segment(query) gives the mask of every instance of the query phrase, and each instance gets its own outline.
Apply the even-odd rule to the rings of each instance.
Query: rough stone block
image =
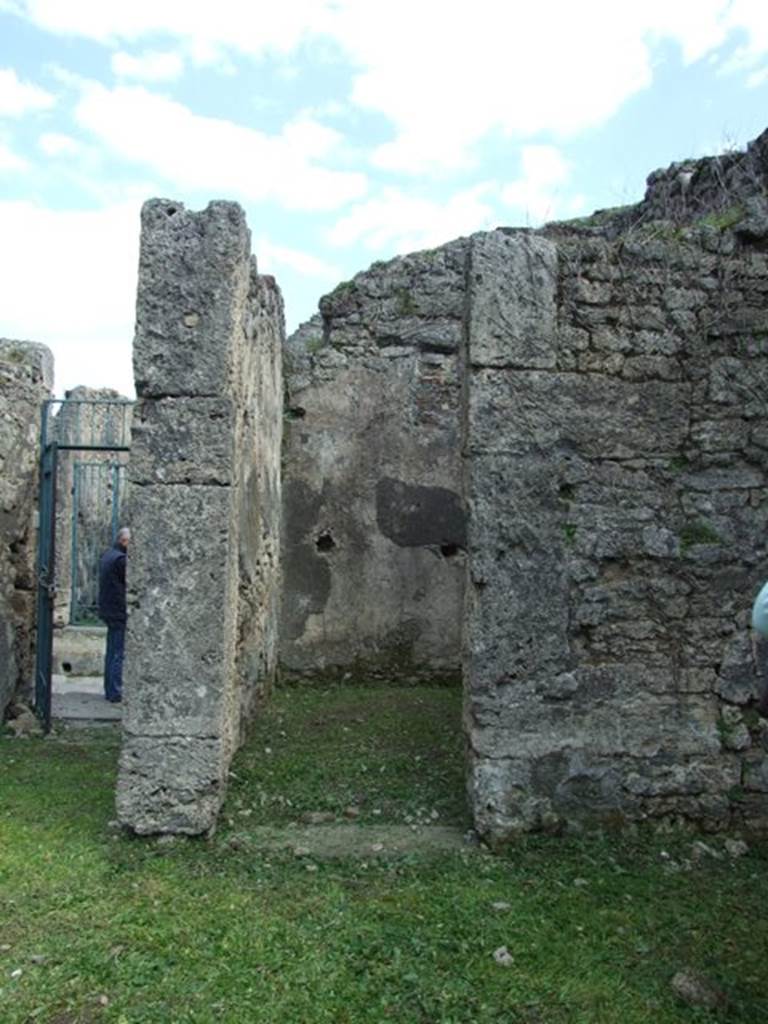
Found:
[[[539,758],[554,752],[581,750],[597,756],[650,758],[673,754],[677,757],[697,755],[717,755],[721,748],[714,701],[693,695],[629,693],[621,684],[611,688],[606,680],[621,674],[621,670],[583,669],[575,672],[586,694],[598,686],[609,691],[589,700],[547,700],[537,695],[535,686],[502,684],[487,696],[477,693],[469,697],[472,747],[478,755],[501,759],[513,750],[517,757]]]
[[[561,449],[596,459],[643,457],[676,453],[685,441],[689,426],[687,385],[659,381],[636,383],[595,374],[586,376],[535,371],[517,373],[483,368],[472,374],[469,401],[469,446],[472,453],[496,451],[520,454],[551,451]]]
[[[474,236],[471,241],[470,270],[469,360],[475,366],[503,366],[519,368],[550,368],[555,366],[557,353],[556,291],[558,262],[556,246],[549,240],[527,232],[506,233],[498,231]]]
[[[506,680],[525,680],[542,673],[562,670],[567,653],[568,591],[562,556],[561,516],[548,468],[534,460],[492,457],[474,459],[469,469],[467,495],[472,511],[469,522],[470,580],[466,601],[468,670],[475,686],[482,688]]]
[[[182,736],[140,737],[129,735],[125,737],[120,757],[116,802],[118,818],[138,834],[175,833],[194,835],[209,831],[214,827],[224,793],[224,784],[227,762],[225,745],[218,739]]]
[[[143,205],[134,361],[135,386],[139,397],[194,396],[226,396],[233,372],[232,337],[242,326],[241,318],[248,290],[250,237],[243,211],[236,203],[214,201],[202,212],[187,211],[181,203],[154,198]]]
[[[236,612],[235,554],[230,549],[229,533],[232,519],[232,492],[226,487],[144,486],[133,489],[132,544],[128,565],[129,597],[129,622],[126,651],[125,687],[127,698],[125,724],[127,731],[147,735],[220,736],[224,712],[221,705],[233,666],[232,642]]]
[[[192,398],[180,397],[137,403],[133,419],[133,446],[130,463],[130,478],[136,484],[177,484],[230,485],[235,477],[234,452],[235,406],[230,398]]]

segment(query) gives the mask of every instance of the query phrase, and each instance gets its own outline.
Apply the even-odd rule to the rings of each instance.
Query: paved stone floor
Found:
[[[52,719],[73,724],[100,724],[120,721],[122,712],[121,705],[107,702],[103,695],[103,682],[101,677],[73,677],[54,675],[52,679]]]

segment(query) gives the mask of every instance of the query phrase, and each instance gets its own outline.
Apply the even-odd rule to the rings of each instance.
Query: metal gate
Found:
[[[130,448],[130,419],[133,402],[123,399],[57,399],[43,402],[41,421],[39,484],[39,527],[38,538],[35,691],[35,710],[46,732],[50,730],[54,605],[58,583],[56,576],[57,508],[57,480],[60,469],[60,452],[128,452]],[[74,462],[73,467],[72,549],[72,610],[82,609],[85,614],[95,611],[93,587],[78,592],[78,604],[75,600],[78,566],[81,561],[78,551],[78,488],[95,463]],[[97,546],[100,537],[104,538],[103,547],[107,547],[116,532],[121,484],[121,471],[113,460],[106,458],[96,464],[100,474],[109,473],[110,498],[108,520],[88,532],[95,535],[88,547]]]

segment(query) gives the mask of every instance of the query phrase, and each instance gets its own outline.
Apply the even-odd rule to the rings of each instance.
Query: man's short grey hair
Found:
[[[120,542],[124,540],[130,540],[131,532],[129,527],[123,526],[118,531],[116,537],[116,541]]]

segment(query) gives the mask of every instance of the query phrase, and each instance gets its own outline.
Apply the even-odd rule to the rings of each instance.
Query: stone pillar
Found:
[[[513,235],[498,233],[473,237],[469,278],[471,286],[465,378],[465,492],[470,509],[468,537],[469,575],[465,599],[464,674],[469,798],[479,832],[491,838],[529,822],[537,814],[537,801],[532,795],[530,773],[536,747],[541,744],[534,710],[537,687],[555,683],[567,666],[567,595],[562,570],[562,541],[557,529],[557,491],[546,451],[550,444],[546,409],[540,408],[538,392],[555,363],[557,249],[550,241],[521,231]]]
[[[239,205],[216,201],[198,214],[168,200],[151,200],[143,207],[134,364],[138,402],[134,413],[130,479],[129,621],[126,652],[124,738],[117,792],[120,822],[139,833],[174,832],[196,834],[211,829],[223,798],[229,762],[241,735],[242,712],[253,707],[253,690],[267,686],[273,666],[276,564],[259,573],[254,567],[276,550],[279,501],[279,427],[280,371],[276,361],[283,334],[281,299],[272,280],[258,277],[250,258],[250,236]],[[262,643],[264,652],[238,657],[243,637]],[[240,564],[243,545],[253,553],[241,577]],[[261,544],[249,546],[258,532]]]
[[[34,518],[37,499],[37,468],[38,464],[41,402],[51,397],[53,378],[53,356],[45,346],[0,338],[0,721],[9,702],[17,691],[26,696],[31,692],[34,670],[34,642],[36,534]]]

